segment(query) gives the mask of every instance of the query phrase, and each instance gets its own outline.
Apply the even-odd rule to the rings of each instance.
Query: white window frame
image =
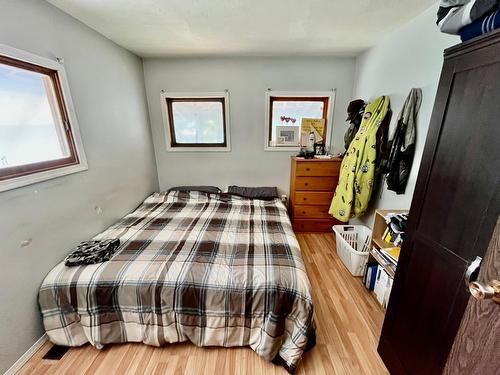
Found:
[[[57,71],[60,83],[64,101],[70,122],[77,155],[79,163],[71,166],[62,167],[12,178],[0,181],[0,192],[9,190],[33,184],[59,177],[87,170],[88,166],[81,138],[78,124],[72,100],[64,66],[57,61],[49,59],[12,47],[0,43],[0,54],[6,56],[19,60],[38,65]]]
[[[289,152],[291,151],[296,152],[300,151],[300,146],[292,146],[288,147],[284,146],[272,146],[269,144],[270,118],[270,109],[271,111],[270,101],[271,97],[295,97],[299,98],[304,97],[328,97],[328,101],[329,103],[327,111],[327,120],[325,124],[327,128],[325,143],[325,147],[329,147],[331,138],[333,122],[333,114],[335,103],[335,99],[336,89],[329,91],[278,91],[268,90],[265,94],[265,127],[264,150],[267,151],[282,151]]]
[[[230,112],[229,93],[228,91],[216,92],[168,92],[162,91],[160,96],[161,98],[161,106],[162,116],[165,134],[166,150],[170,152],[230,152],[231,150]],[[220,98],[224,98],[224,107],[226,141],[226,146],[208,147],[171,147],[171,139],[170,128],[167,104],[166,98]]]

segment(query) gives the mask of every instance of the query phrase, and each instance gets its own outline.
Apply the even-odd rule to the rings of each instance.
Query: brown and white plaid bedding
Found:
[[[200,346],[250,346],[259,356],[283,365],[290,372],[294,371],[304,351],[314,345],[315,331],[310,286],[299,247],[284,206],[277,198],[273,201],[251,200],[233,196],[213,195],[197,192],[154,193],[136,210],[94,239],[120,238],[121,246],[111,260],[100,264],[72,267],[66,267],[62,261],[46,277],[39,291],[39,302],[47,335],[53,343],[68,346],[78,346],[88,342],[99,348],[106,344],[126,342],[140,342],[156,346],[177,342],[188,341]]]

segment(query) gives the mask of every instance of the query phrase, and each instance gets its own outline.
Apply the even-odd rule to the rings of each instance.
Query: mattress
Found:
[[[189,341],[199,346],[249,346],[264,359],[282,365],[292,374],[305,351],[315,344],[315,329],[311,290],[303,260],[284,205],[277,199],[271,201],[253,200],[223,194],[212,195],[199,192],[171,192],[152,194],[133,212],[99,235],[95,239],[120,238],[121,246],[110,261],[93,265],[66,267],[62,261],[47,275],[40,288],[39,303],[46,332],[53,343],[66,346],[79,346],[89,342],[98,348],[114,343],[137,342],[158,346],[170,343]]]

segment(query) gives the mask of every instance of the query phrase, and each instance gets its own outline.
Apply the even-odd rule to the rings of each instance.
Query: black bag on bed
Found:
[[[67,256],[65,260],[65,265],[69,267],[74,266],[87,265],[99,263],[107,261],[113,256],[120,243],[120,239],[107,239],[109,240],[93,241],[84,241],[79,244],[74,251]]]

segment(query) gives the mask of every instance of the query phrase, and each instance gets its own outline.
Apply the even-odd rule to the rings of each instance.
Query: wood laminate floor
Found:
[[[317,327],[317,345],[309,352],[305,354],[296,372],[299,375],[310,374],[321,375],[342,374],[349,375],[366,374],[375,375],[388,373],[376,350],[384,314],[374,298],[365,290],[360,278],[353,278],[335,253],[335,239],[333,234],[297,234],[305,261],[313,292]],[[72,348],[59,360],[45,360],[41,358],[53,346],[47,342],[19,372],[24,375],[49,374],[101,374],[105,375],[120,374],[185,374],[190,375],[211,374],[288,374],[283,368],[267,362],[258,357],[250,348],[200,348],[188,343],[173,344],[159,348],[138,344],[117,344],[98,350],[89,345],[78,348]]]

